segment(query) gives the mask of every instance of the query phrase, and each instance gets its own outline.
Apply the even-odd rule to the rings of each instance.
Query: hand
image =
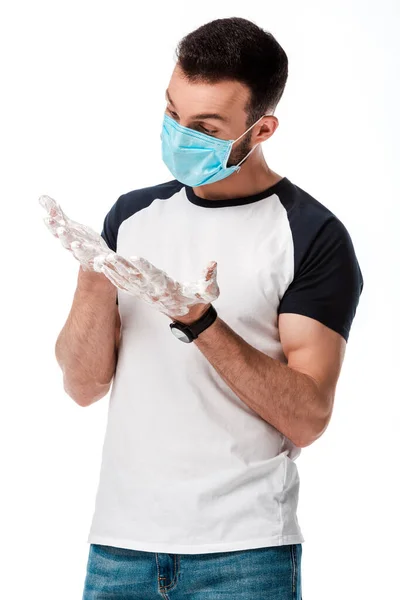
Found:
[[[42,195],[39,199],[41,206],[47,210],[48,214],[43,220],[47,227],[54,236],[59,239],[62,245],[71,252],[77,260],[81,263],[83,270],[101,272],[101,267],[95,258],[107,255],[112,252],[101,235],[97,233],[89,227],[78,223],[68,218],[54,199],[46,195]]]
[[[192,322],[201,316],[208,308],[211,302],[218,298],[220,291],[216,280],[217,270],[217,263],[212,260],[204,270],[202,276],[197,282],[185,282],[181,284],[172,279],[163,271],[157,268],[148,261],[142,257],[132,256],[127,259],[115,253],[111,253],[104,258],[99,259],[102,264],[101,271],[115,286],[124,291],[143,300],[156,308],[174,320],[186,323]]]

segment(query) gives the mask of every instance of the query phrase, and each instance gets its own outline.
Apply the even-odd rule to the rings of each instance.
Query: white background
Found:
[[[399,374],[399,183],[395,168],[399,163],[399,12],[394,2],[338,1],[247,1],[139,3],[132,1],[13,1],[0,4],[1,114],[2,290],[1,331],[2,365],[1,472],[1,597],[5,599],[76,600],[81,598],[89,547],[86,540],[94,506],[109,396],[83,410],[63,390],[61,372],[54,357],[54,343],[70,311],[79,264],[49,232],[41,220],[46,214],[37,201],[41,193],[54,197],[69,217],[101,231],[104,216],[121,193],[173,179],[160,158],[160,135],[165,92],[174,64],[174,48],[182,36],[209,20],[236,15],[250,19],[273,34],[289,55],[289,79],[276,113],[281,126],[262,147],[270,168],[294,182],[332,210],[347,225],[366,282],[350,335],[330,427],[316,443],[304,449],[297,462],[301,480],[298,519],[304,535],[302,571],[304,600],[391,599],[397,597],[399,560],[398,431],[400,413]]]

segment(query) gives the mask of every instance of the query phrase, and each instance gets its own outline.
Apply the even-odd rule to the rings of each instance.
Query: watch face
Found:
[[[182,331],[179,328],[175,327],[171,327],[171,330],[174,335],[180,340],[186,343],[190,343],[190,340],[188,336]]]

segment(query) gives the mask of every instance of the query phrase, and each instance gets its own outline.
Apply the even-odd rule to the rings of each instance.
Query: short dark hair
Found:
[[[265,31],[254,23],[244,18],[233,17],[214,20],[201,26],[184,37],[177,46],[176,53],[179,65],[187,79],[193,82],[200,81],[214,83],[224,80],[237,80],[248,86],[251,93],[247,108],[249,125],[268,112],[274,111],[284,91],[288,74],[288,59],[286,53],[271,33]]]

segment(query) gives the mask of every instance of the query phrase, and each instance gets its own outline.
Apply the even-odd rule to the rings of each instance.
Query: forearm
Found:
[[[299,446],[307,445],[319,437],[324,427],[323,403],[317,386],[312,378],[291,368],[277,359],[272,358],[248,344],[244,339],[233,331],[219,316],[214,323],[202,333],[194,342],[210,363],[238,397],[266,421]]]
[[[57,360],[63,372],[65,391],[75,399],[84,397],[86,390],[107,389],[115,371],[116,357],[115,339],[116,321],[116,287],[102,274],[80,270],[77,288],[75,292],[72,307],[66,322],[57,339],[55,350]]]

